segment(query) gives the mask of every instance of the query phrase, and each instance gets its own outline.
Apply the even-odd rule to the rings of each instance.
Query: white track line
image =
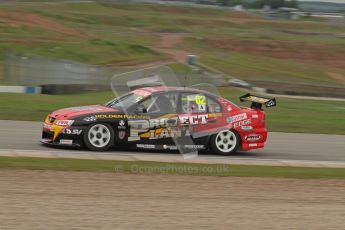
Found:
[[[205,156],[201,155],[196,158],[185,160],[180,154],[168,154],[128,153],[121,152],[101,153],[97,153],[86,151],[77,151],[69,152],[56,150],[56,151],[27,150],[9,149],[0,149],[0,156],[21,157],[31,157],[54,158],[86,159],[103,160],[139,161],[151,161],[173,163],[193,163],[216,164],[225,164],[248,165],[286,166],[303,167],[318,167],[341,168],[345,168],[345,162],[329,161],[320,161],[298,160],[270,159],[237,158]]]

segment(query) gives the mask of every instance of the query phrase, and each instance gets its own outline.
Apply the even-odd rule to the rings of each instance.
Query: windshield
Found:
[[[141,101],[145,98],[143,95],[136,94],[132,93],[129,93],[113,100],[105,104],[105,106],[109,107],[114,108],[125,110],[129,109],[132,106],[139,103]]]

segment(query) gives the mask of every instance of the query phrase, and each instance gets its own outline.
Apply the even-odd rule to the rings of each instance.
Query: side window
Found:
[[[182,93],[181,98],[181,107],[182,113],[202,113],[207,112],[206,99],[206,98],[204,95],[195,93]]]
[[[221,112],[221,107],[218,102],[217,102],[213,99],[202,94],[192,93],[183,93],[181,97],[181,107],[182,113],[189,113],[187,114],[194,113],[207,113],[205,112],[213,113],[217,113]]]
[[[139,106],[141,106],[145,108],[148,114],[149,113],[159,113],[163,114],[176,113],[177,104],[177,100],[178,94],[176,93],[164,93],[162,94],[154,95],[149,98],[148,99],[143,101]]]
[[[215,100],[213,98],[207,97],[207,104],[208,112],[211,113],[220,113],[222,112],[221,105]]]
[[[155,96],[152,96],[145,100],[138,104],[141,108],[145,108],[146,110],[146,112],[150,112],[152,113],[159,110],[158,109],[154,104],[155,100],[156,100],[157,96],[153,95]]]

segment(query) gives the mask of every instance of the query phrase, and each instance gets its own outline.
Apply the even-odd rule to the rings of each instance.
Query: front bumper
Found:
[[[43,144],[47,145],[56,146],[72,147],[80,147],[83,145],[80,143],[73,143],[73,142],[70,144],[66,144],[59,142],[53,142],[52,140],[48,139],[41,138],[39,141]]]
[[[84,128],[82,127],[70,127],[56,126],[58,125],[44,123],[42,132],[42,136],[40,140],[41,143],[49,145],[60,146],[64,146],[79,147],[83,145],[82,138],[84,132]]]

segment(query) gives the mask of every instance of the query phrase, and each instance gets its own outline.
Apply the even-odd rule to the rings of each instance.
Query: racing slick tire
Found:
[[[210,141],[210,145],[211,149],[215,154],[222,155],[230,155],[236,152],[238,149],[240,145],[240,137],[237,132],[236,132],[232,130],[222,130],[212,136]]]
[[[102,123],[97,123],[89,126],[85,131],[83,137],[84,143],[87,148],[93,151],[105,151],[109,149],[113,146],[114,142],[114,131],[111,127],[110,125]]]

